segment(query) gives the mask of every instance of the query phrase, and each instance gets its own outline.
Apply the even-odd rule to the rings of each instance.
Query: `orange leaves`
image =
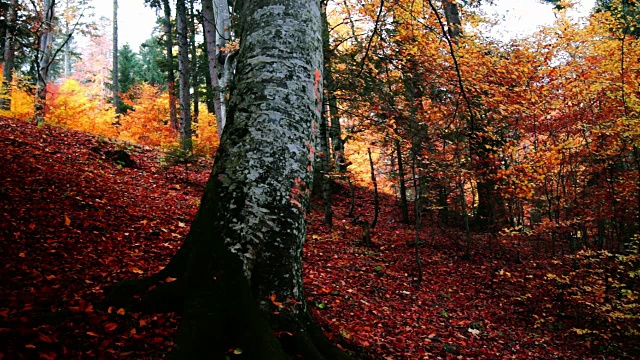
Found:
[[[168,146],[175,145],[177,141],[177,135],[167,120],[169,117],[169,97],[166,92],[162,92],[159,88],[146,84],[136,85],[129,93],[123,95],[123,102],[134,109],[121,116],[120,121],[119,136],[125,140],[153,146]]]
[[[139,269],[140,268],[134,267],[130,267],[130,269],[133,273],[140,274],[144,274],[144,271]]]
[[[51,87],[50,94],[47,100],[48,104],[48,108],[46,120],[51,123],[107,136],[112,137],[116,135],[116,130],[113,126],[114,113],[109,111],[104,111],[109,109],[101,98],[92,98],[85,87],[75,80],[71,79],[67,79],[61,86]]]

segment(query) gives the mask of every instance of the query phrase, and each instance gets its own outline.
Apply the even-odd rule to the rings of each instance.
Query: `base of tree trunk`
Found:
[[[219,283],[207,289],[199,289],[195,292],[188,289],[183,275],[170,282],[166,281],[167,277],[174,277],[181,261],[175,260],[187,258],[178,253],[167,267],[154,275],[138,279],[126,280],[117,283],[106,290],[107,295],[100,305],[105,308],[109,306],[114,306],[145,313],[156,313],[177,312],[185,315],[178,334],[178,348],[168,355],[167,359],[226,359],[227,355],[240,359],[284,359],[299,358],[313,360],[346,360],[352,358],[329,340],[306,312],[297,321],[280,321],[275,330],[259,309],[251,291],[249,282],[240,273],[225,278],[224,284]]]

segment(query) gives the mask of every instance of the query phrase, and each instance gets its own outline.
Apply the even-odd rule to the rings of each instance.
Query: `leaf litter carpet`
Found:
[[[159,359],[172,349],[179,315],[131,313],[121,308],[97,309],[96,304],[104,297],[103,289],[114,282],[156,272],[164,266],[181,244],[196,210],[212,163],[205,160],[190,169],[185,182],[185,168],[161,166],[159,150],[107,141],[85,133],[49,126],[38,127],[22,121],[0,118],[0,308],[0,359]],[[515,263],[509,246],[479,237],[470,260],[460,259],[462,235],[457,231],[428,224],[421,232],[420,254],[423,282],[417,283],[418,269],[415,257],[414,226],[399,223],[393,199],[384,197],[381,216],[373,234],[373,247],[360,244],[361,229],[346,215],[351,202],[346,189],[334,195],[334,227],[330,231],[322,222],[321,204],[317,199],[309,216],[308,239],[304,254],[306,295],[311,312],[334,342],[360,359],[454,359],[633,358],[639,347],[626,339],[589,338],[570,330],[576,320],[561,318],[554,304],[554,292],[542,286],[553,262],[544,260]],[[368,220],[373,216],[372,195],[367,189],[356,189],[355,213]],[[104,150],[127,149],[137,166],[131,168],[123,167],[104,157]]]

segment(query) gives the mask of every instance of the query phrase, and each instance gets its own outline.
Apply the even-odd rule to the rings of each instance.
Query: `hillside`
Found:
[[[142,314],[114,308],[102,310],[97,307],[106,285],[158,271],[178,249],[194,215],[212,163],[203,160],[188,169],[188,176],[183,167],[166,165],[159,150],[119,143],[49,125],[41,126],[0,117],[0,259],[0,359],[43,358],[160,359],[171,349],[179,317],[175,314]],[[368,247],[360,244],[361,229],[346,215],[350,204],[347,190],[335,194],[335,227],[330,231],[322,223],[321,205],[315,205],[309,220],[309,231],[305,254],[305,283],[309,308],[332,339],[361,358],[385,359],[486,358],[542,359],[633,358],[640,354],[637,306],[617,319],[601,316],[601,306],[617,311],[618,294],[609,288],[593,300],[590,308],[579,283],[581,279],[597,288],[597,279],[584,272],[572,277],[584,260],[590,263],[594,274],[605,268],[613,282],[624,266],[595,254],[549,259],[523,247],[521,261],[516,261],[514,245],[506,239],[475,235],[471,259],[461,259],[462,234],[456,230],[428,224],[421,231],[422,244],[416,249],[414,227],[399,222],[392,198],[384,198],[381,217],[373,235],[374,246]],[[369,190],[356,189],[356,213],[367,219],[373,211]],[[112,157],[117,150],[127,150],[135,164],[130,168]],[[421,260],[423,281],[418,284],[417,249]]]

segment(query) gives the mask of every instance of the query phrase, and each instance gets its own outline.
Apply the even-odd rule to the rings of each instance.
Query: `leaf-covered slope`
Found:
[[[193,167],[185,184],[183,167],[161,167],[160,151],[114,143],[82,133],[49,126],[40,128],[25,122],[0,118],[0,359],[47,358],[161,359],[173,344],[178,317],[174,314],[139,314],[116,308],[101,310],[94,305],[102,299],[104,287],[118,280],[154,273],[165,264],[180,245],[196,210],[211,164]],[[479,359],[606,358],[610,359],[633,358],[640,353],[637,339],[638,319],[612,318],[602,317],[620,301],[620,292],[611,286],[625,268],[615,257],[584,256],[580,258],[543,259],[537,243],[518,245],[523,262],[517,261],[512,239],[475,234],[471,260],[460,259],[463,234],[451,229],[429,225],[421,231],[422,244],[418,249],[421,257],[424,282],[417,284],[413,225],[400,224],[393,199],[384,198],[381,217],[373,235],[374,247],[365,247],[359,242],[363,230],[346,216],[350,203],[346,192],[335,194],[335,228],[329,232],[323,224],[320,203],[311,211],[305,255],[305,292],[314,316],[336,342],[361,356],[376,359],[424,359],[447,358]],[[373,215],[372,196],[366,188],[356,190],[356,213],[369,220]],[[104,154],[119,149],[127,150],[136,164],[134,168],[121,167]],[[599,279],[606,275],[611,280],[604,294]]]
[[[194,181],[189,187],[183,184],[183,168],[161,168],[159,161],[161,153],[153,150],[113,143],[79,132],[48,126],[40,128],[28,123],[2,118],[0,124],[0,227],[2,269],[0,276],[0,318],[3,353],[31,357],[69,354],[73,357],[102,354],[118,356],[129,351],[136,351],[136,358],[162,354],[172,339],[171,328],[154,326],[154,321],[175,324],[173,317],[147,317],[137,314],[117,314],[118,309],[113,309],[111,314],[93,309],[92,303],[102,298],[102,287],[120,279],[131,278],[155,272],[164,265],[181,244],[191,218],[197,209],[200,192],[209,172],[199,171],[189,176]],[[121,148],[129,152],[136,164],[136,168],[124,168],[103,154]]]

